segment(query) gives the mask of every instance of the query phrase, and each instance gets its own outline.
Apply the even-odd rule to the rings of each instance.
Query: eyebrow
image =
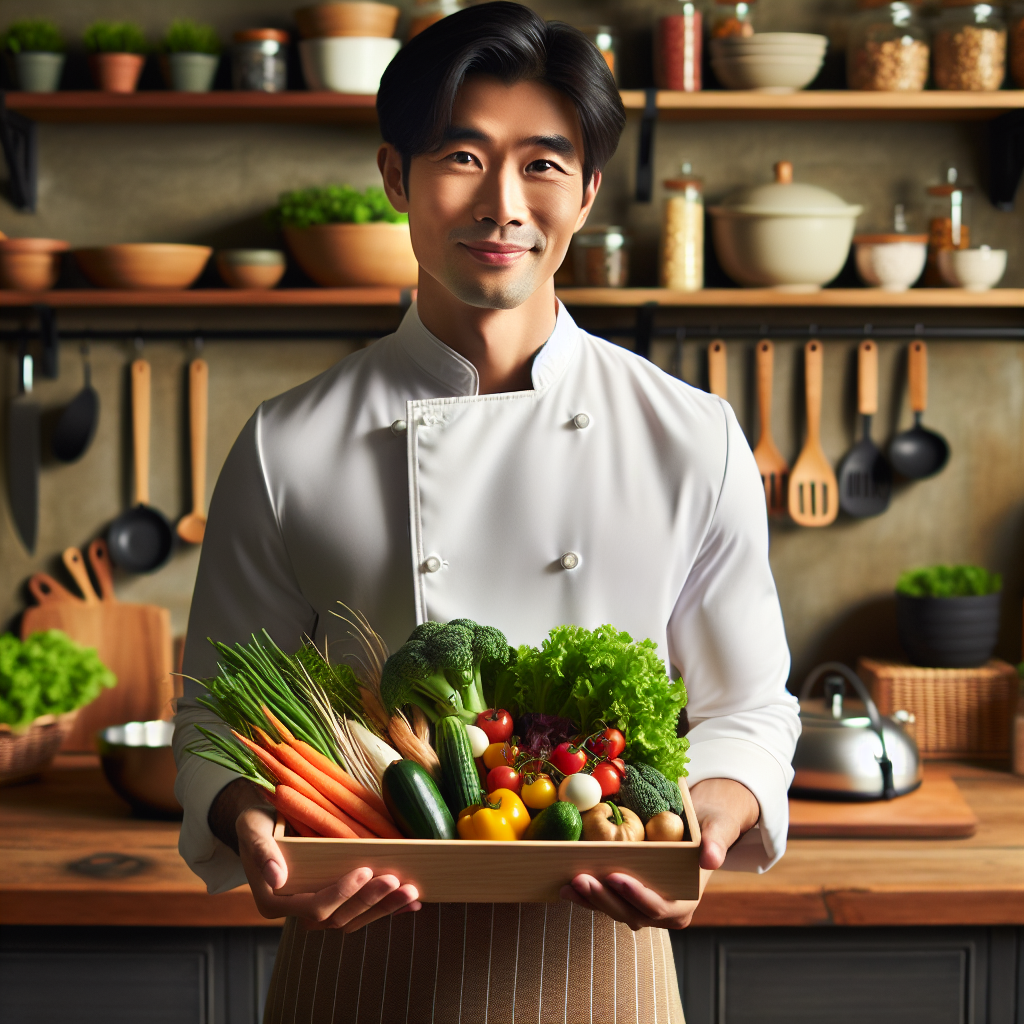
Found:
[[[576,153],[574,145],[568,138],[560,134],[531,136],[522,141],[525,145],[542,147],[567,157],[574,157]],[[487,143],[492,141],[489,135],[479,130],[468,126],[452,125],[445,131],[442,142],[459,141],[474,141]]]

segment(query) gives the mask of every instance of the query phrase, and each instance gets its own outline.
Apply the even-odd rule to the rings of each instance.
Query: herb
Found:
[[[62,52],[65,46],[59,28],[49,19],[21,19],[12,23],[2,38],[2,48],[14,54],[32,52]]]
[[[45,715],[59,715],[76,709],[94,700],[102,690],[116,685],[116,678],[100,661],[94,649],[81,647],[57,629],[32,634],[22,642],[12,634],[0,635],[0,721],[17,731],[27,728],[35,719]]]
[[[88,26],[83,35],[83,41],[88,51],[96,53],[119,53],[146,54],[147,44],[142,30],[132,22],[97,21]]]
[[[277,207],[270,211],[270,217],[276,224],[297,227],[304,227],[334,223],[351,223],[360,224],[376,222],[407,223],[408,215],[397,212],[391,205],[381,187],[369,187],[363,193],[347,185],[339,186],[313,187],[282,193]]]
[[[171,24],[164,38],[163,45],[167,53],[203,53],[215,55],[220,53],[221,47],[220,41],[215,30],[210,26],[199,24],[189,19],[176,19]]]
[[[1002,588],[1002,576],[997,573],[991,573],[982,567],[971,565],[939,565],[905,571],[899,578],[896,587],[897,593],[913,597],[949,597],[980,596],[1000,592]]]

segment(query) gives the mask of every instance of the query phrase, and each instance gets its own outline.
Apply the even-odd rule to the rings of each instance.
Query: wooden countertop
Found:
[[[983,768],[946,764],[981,822],[972,838],[952,840],[793,840],[781,863],[764,875],[718,872],[711,880],[693,924],[699,926],[918,925],[1024,925],[1024,779]],[[177,855],[177,822],[136,820],[106,785],[94,757],[64,757],[37,782],[0,790],[0,924],[214,926],[275,925],[258,914],[246,888],[211,897]],[[129,877],[98,879],[75,873],[68,864],[98,852],[123,854],[143,860],[145,869]]]

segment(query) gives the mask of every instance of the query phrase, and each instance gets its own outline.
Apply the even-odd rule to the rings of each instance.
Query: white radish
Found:
[[[581,813],[591,809],[601,802],[602,796],[600,783],[591,775],[576,773],[566,777],[558,787],[558,799],[574,804]]]
[[[358,722],[350,719],[347,723],[351,732],[353,739],[369,762],[376,777],[379,782],[385,770],[392,762],[402,759],[401,754]]]
[[[474,725],[466,725],[466,731],[468,735],[472,752],[472,757],[477,758],[482,757],[491,741],[484,730]]]

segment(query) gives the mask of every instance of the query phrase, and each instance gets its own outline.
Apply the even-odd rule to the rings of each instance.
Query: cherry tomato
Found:
[[[550,763],[560,772],[565,775],[571,775],[580,771],[586,763],[586,755],[585,751],[569,742],[563,742],[556,747],[549,758]]]
[[[486,733],[491,743],[504,742],[509,739],[513,731],[513,721],[511,715],[503,709],[489,709],[479,714],[475,724]]]
[[[521,792],[521,797],[525,805],[530,809],[537,810],[544,808],[557,801],[557,790],[550,776],[546,774],[540,774],[533,777],[533,781],[523,784]]]
[[[506,751],[511,752],[506,743],[502,742],[493,742],[488,746],[483,755],[483,762],[487,769],[490,769],[510,763],[506,757]],[[514,762],[514,755],[512,759]]]
[[[606,761],[596,765],[592,772],[593,778],[599,782],[601,789],[601,797],[605,798],[618,792],[621,786],[622,776],[617,769],[611,762]]]
[[[615,728],[607,728],[601,733],[591,739],[587,743],[587,748],[596,755],[611,758],[618,758],[625,748],[625,739],[623,733]]]
[[[499,765],[488,772],[486,780],[486,790],[489,794],[493,790],[504,789],[510,790],[518,794],[522,788],[522,776],[512,767],[505,765]]]

